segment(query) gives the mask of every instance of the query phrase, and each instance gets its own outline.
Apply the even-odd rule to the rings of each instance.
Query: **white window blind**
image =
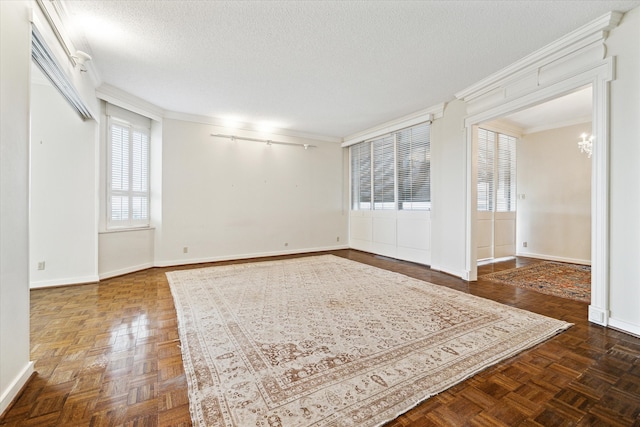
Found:
[[[430,177],[430,127],[427,122],[383,136],[377,139],[356,144],[350,146],[351,170],[351,189],[352,201],[351,205],[353,210],[384,209],[417,210],[429,210],[431,206]]]
[[[367,210],[371,209],[371,145],[370,141],[350,146],[351,168],[351,178],[352,210]]]
[[[395,167],[394,144],[394,137],[392,135],[372,141],[373,159],[373,183],[374,209],[395,209]]]
[[[477,172],[477,199],[478,211],[493,211],[494,160],[495,142],[495,133],[484,129],[478,129],[478,149]]]
[[[137,227],[149,225],[149,151],[150,147],[149,134],[149,129],[111,116],[109,122],[108,154],[107,205],[107,224],[109,228]]]
[[[397,146],[398,195],[398,210],[427,210],[431,208],[430,179],[430,133],[428,124],[423,124],[396,132]]]
[[[511,136],[479,128],[478,133],[477,187],[477,211],[511,212],[516,210],[516,138]]]
[[[497,153],[496,210],[498,212],[511,212],[516,210],[516,138],[503,134],[499,134],[498,139]]]

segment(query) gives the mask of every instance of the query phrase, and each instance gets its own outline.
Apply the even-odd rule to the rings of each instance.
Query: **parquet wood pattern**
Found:
[[[0,421],[1,426],[190,426],[186,379],[182,364],[175,311],[165,271],[233,263],[231,262],[169,268],[155,268],[87,285],[31,290],[31,354],[37,373]],[[574,323],[568,331],[487,370],[426,401],[390,423],[385,427],[473,426],[640,426],[640,339],[587,322],[587,304],[483,280],[480,275],[537,261],[524,258],[480,266],[478,282],[468,283],[422,266],[352,250],[341,250],[330,253],[507,304]]]

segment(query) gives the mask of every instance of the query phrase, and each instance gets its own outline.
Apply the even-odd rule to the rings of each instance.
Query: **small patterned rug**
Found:
[[[298,427],[379,426],[395,418],[424,400],[493,365],[549,338],[571,326],[567,323],[335,256],[325,255],[275,261],[269,261],[178,271],[167,273],[177,312],[182,354],[188,385],[191,416],[195,426],[242,427]]]
[[[582,265],[546,261],[530,265],[497,272],[481,276],[481,278],[505,284],[533,290],[550,295],[566,298],[589,303],[591,299],[591,267]]]

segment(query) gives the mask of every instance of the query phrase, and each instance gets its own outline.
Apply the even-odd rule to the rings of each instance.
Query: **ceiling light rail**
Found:
[[[315,145],[304,143],[298,143],[278,141],[273,140],[269,139],[260,139],[247,137],[243,137],[234,135],[220,134],[213,134],[212,132],[211,136],[231,139],[231,141],[240,140],[247,141],[264,143],[267,145],[278,144],[276,145],[297,146],[302,147],[306,150],[309,148],[314,148],[317,146]]]

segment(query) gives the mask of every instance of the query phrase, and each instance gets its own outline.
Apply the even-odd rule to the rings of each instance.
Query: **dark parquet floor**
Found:
[[[31,356],[37,371],[13,405],[0,420],[0,426],[191,426],[188,404],[187,386],[180,353],[176,315],[165,272],[192,267],[175,268],[154,268],[92,284],[31,290]],[[428,400],[391,422],[385,427],[463,426],[640,426],[640,339],[621,332],[591,324],[587,320],[587,304],[482,280],[482,274],[534,262],[523,258],[479,267],[479,281],[469,283],[418,265],[351,250],[341,250],[330,253],[573,323],[569,330],[504,362],[498,364]]]

